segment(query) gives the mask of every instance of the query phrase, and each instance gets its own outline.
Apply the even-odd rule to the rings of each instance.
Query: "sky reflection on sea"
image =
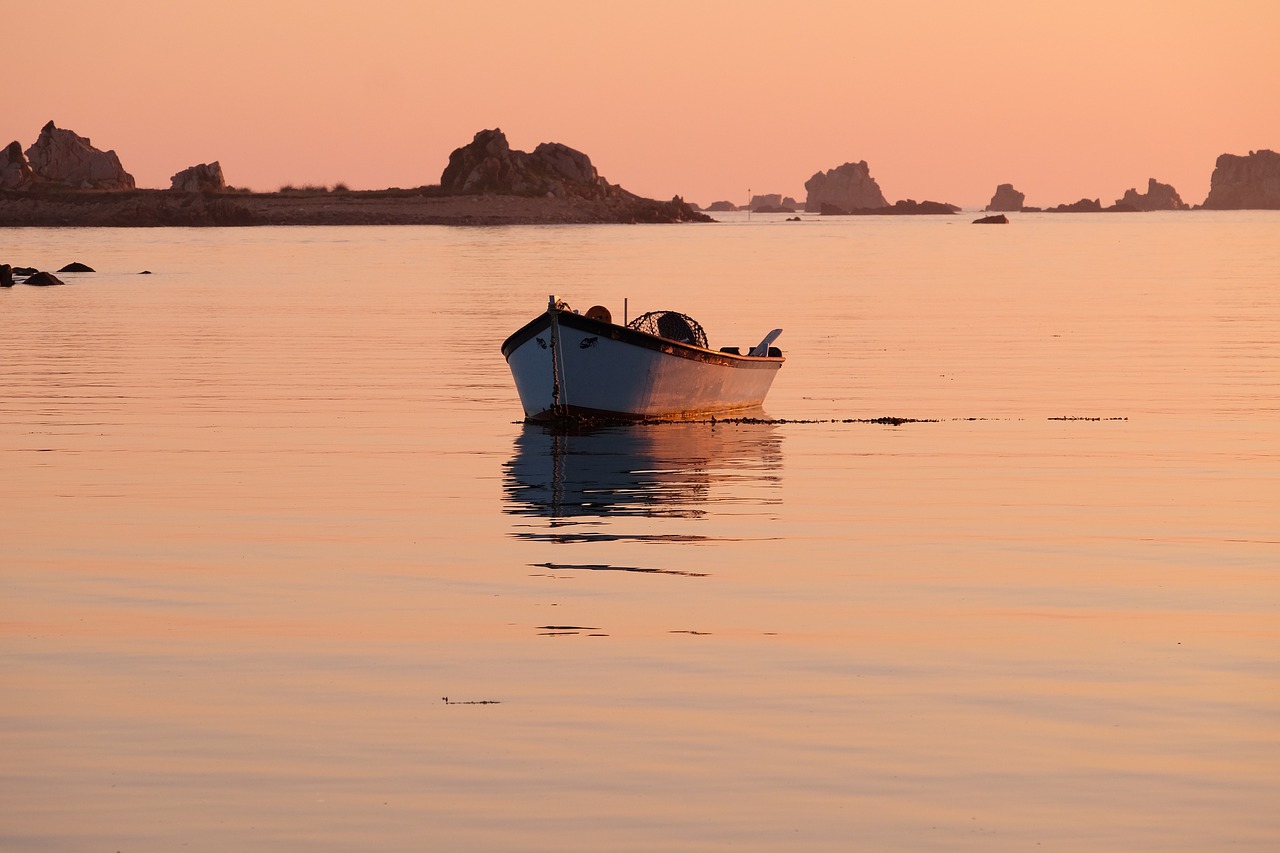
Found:
[[[13,230],[3,259],[51,268],[78,259],[100,270],[60,288],[0,292],[7,355],[0,376],[0,754],[0,848],[39,851],[109,849],[829,850],[1270,849],[1279,835],[1277,774],[1280,453],[1280,244],[1275,213],[1019,217],[995,230],[948,218],[725,222],[707,227]],[[525,424],[498,345],[556,294],[574,304],[688,311],[719,346],[748,344],[778,326],[787,360],[764,406],[769,423],[659,424],[564,434]]]

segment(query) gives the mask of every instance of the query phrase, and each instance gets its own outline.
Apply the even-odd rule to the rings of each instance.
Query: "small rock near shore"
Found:
[[[25,284],[36,286],[47,286],[62,285],[65,283],[51,273],[47,272],[38,272],[26,279]]]
[[[94,272],[94,269],[80,262],[72,262],[59,269],[58,272]]]

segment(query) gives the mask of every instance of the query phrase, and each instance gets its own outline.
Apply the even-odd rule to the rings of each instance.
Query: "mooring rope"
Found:
[[[552,392],[552,415],[560,418],[564,413],[567,403],[562,406],[561,402],[562,390],[567,399],[567,388],[563,387],[562,368],[558,353],[560,346],[560,335],[558,319],[558,313],[561,308],[562,304],[552,296],[550,302],[548,310],[551,316],[550,345],[553,377]]]

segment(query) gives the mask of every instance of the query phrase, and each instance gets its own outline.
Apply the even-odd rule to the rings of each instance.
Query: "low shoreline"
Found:
[[[0,192],[0,227],[207,227],[316,225],[436,225],[479,226],[549,224],[650,223],[703,222],[714,221],[677,198],[667,202],[635,197],[592,199],[548,196],[536,197],[509,195],[445,195],[436,186],[410,190],[342,191],[305,190],[264,193],[229,192],[181,193],[168,190],[25,192]]]

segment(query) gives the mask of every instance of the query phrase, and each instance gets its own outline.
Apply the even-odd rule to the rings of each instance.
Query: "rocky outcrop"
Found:
[[[754,212],[776,213],[781,212],[791,213],[796,211],[799,205],[794,198],[776,193],[753,195],[748,205],[747,209]]]
[[[754,212],[780,212],[784,205],[782,194],[774,193],[769,194],[757,194],[753,195],[748,205],[748,209]],[[792,210],[786,212],[795,212]]]
[[[134,178],[124,170],[115,151],[102,151],[92,146],[90,140],[69,130],[57,128],[51,120],[43,127],[37,140],[25,153],[35,175],[41,180],[77,189],[114,190],[127,190],[136,188]]]
[[[1068,204],[1060,204],[1055,207],[1046,209],[1049,212],[1101,212],[1103,209],[1099,199],[1092,199],[1083,198],[1076,202]]]
[[[998,213],[973,220],[973,224],[1009,224],[1009,218],[1003,213]]]
[[[714,202],[704,209],[709,212],[730,212],[737,211],[738,207],[731,202],[724,200],[720,200]]]
[[[887,208],[888,203],[875,180],[870,175],[868,163],[864,160],[857,163],[846,163],[835,169],[814,174],[805,184],[807,196],[804,208],[806,212],[818,212],[827,204],[848,212],[854,212],[861,209]]]
[[[23,152],[19,142],[13,141],[0,152],[0,190],[26,191],[34,185],[36,178],[35,174]]]
[[[447,193],[463,195],[490,193],[510,195],[569,197],[599,199],[631,195],[601,178],[587,155],[560,143],[541,143],[532,154],[511,149],[505,136],[500,129],[478,131],[471,144],[453,150],[439,184]]]
[[[665,222],[711,221],[709,217],[696,211],[678,196],[665,203],[640,197],[606,181],[597,171],[586,154],[559,143],[541,143],[530,153],[511,149],[503,131],[496,129],[479,131],[470,144],[454,150],[441,177],[439,189],[444,196],[518,197],[563,202],[568,204],[554,213],[542,212],[537,216],[554,216],[558,221]]]
[[[1170,185],[1159,183],[1152,177],[1148,184],[1148,191],[1144,194],[1137,193],[1136,188],[1128,189],[1123,198],[1116,201],[1116,207],[1142,211],[1183,210],[1189,209],[1188,205],[1184,203],[1175,189]]]
[[[1280,154],[1266,149],[1252,152],[1247,156],[1224,154],[1217,159],[1209,193],[1202,207],[1208,209],[1224,210],[1233,209],[1280,209]]]
[[[42,271],[37,272],[26,279],[25,284],[35,286],[53,286],[62,285],[65,283],[51,273]]]
[[[852,210],[846,210],[825,202],[821,207],[820,212],[826,216],[840,215],[953,215],[959,212],[960,208],[953,204],[930,201],[918,202],[910,199],[896,201],[893,205],[886,205],[875,208],[859,208]]]
[[[493,225],[710,222],[710,217],[695,211],[678,197],[663,202],[630,195],[597,200],[589,199],[487,194],[460,195],[444,193],[438,185],[420,188],[300,194],[227,192],[218,194],[180,193],[160,189],[123,192],[69,191],[0,194],[0,227],[106,227],[300,225]]]
[[[195,165],[187,168],[172,176],[170,190],[184,192],[220,192],[226,190],[227,186],[219,161],[213,161],[212,163]]]
[[[1016,190],[1012,184],[1005,183],[998,186],[994,195],[985,210],[992,212],[1019,212],[1023,210],[1025,199],[1025,194]]]

